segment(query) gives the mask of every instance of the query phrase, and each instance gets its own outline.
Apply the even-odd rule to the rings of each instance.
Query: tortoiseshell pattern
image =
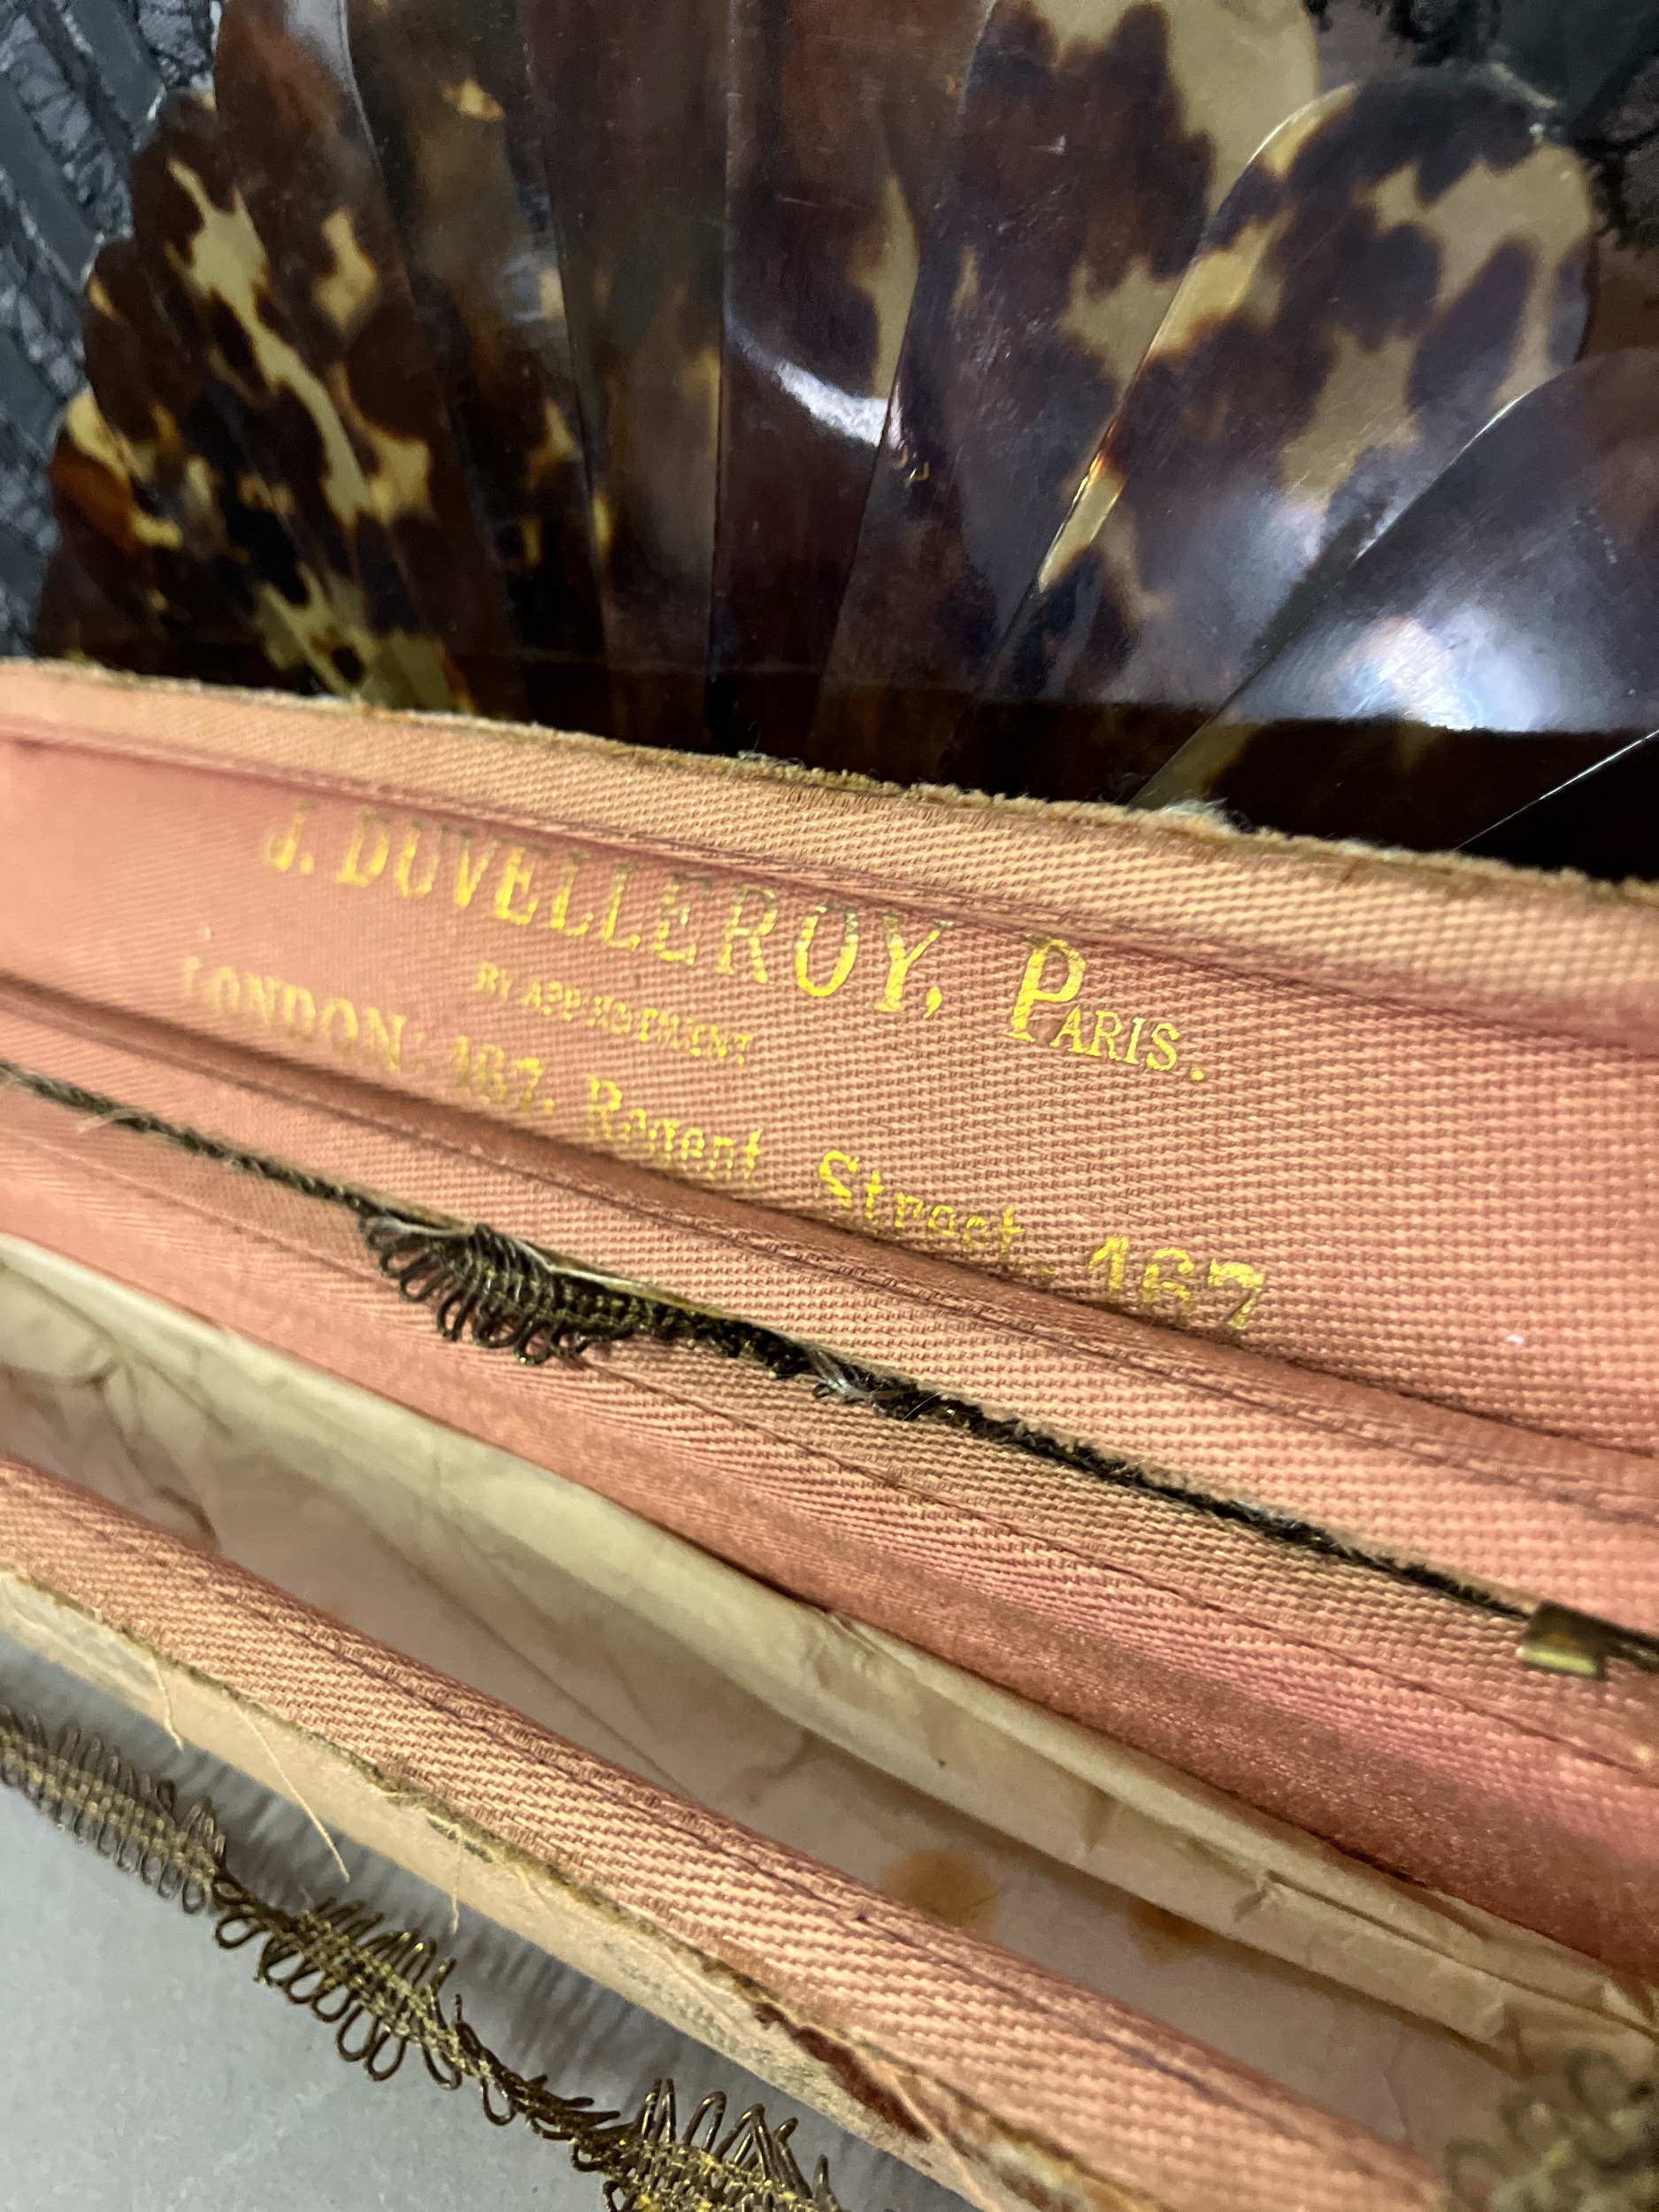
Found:
[[[1334,586],[1308,624],[1171,763],[1142,795],[1148,803],[1217,798],[1257,824],[1327,836],[1362,835],[1425,849],[1457,846],[1659,725],[1659,352],[1632,349],[1578,363],[1495,420]]]
[[[281,489],[282,442],[261,435],[268,422],[285,424],[281,340],[262,314],[264,253],[234,191],[221,123],[208,97],[178,95],[163,105],[154,138],[133,169],[134,239],[105,247],[94,271],[87,328],[91,389],[73,411],[51,470],[62,542],[49,575],[35,631],[42,648],[151,667],[156,643],[112,656],[95,641],[123,595],[118,582],[96,588],[83,563],[96,557],[88,534],[117,510],[111,485],[125,477],[127,498],[180,532],[178,553],[197,549],[229,565],[228,591],[252,593],[256,625],[278,669],[303,663],[321,687],[413,704],[421,695],[399,680],[388,684],[365,593],[356,578],[329,569],[326,549],[305,536],[296,502]],[[400,578],[396,606],[380,610],[394,629],[413,625]],[[196,519],[165,510],[175,476]],[[298,363],[301,381],[311,396],[326,396]],[[166,627],[159,602],[149,599],[151,626]],[[122,524],[121,541],[145,535],[144,526]],[[280,377],[275,386],[258,365],[261,349]],[[86,509],[88,493],[103,495],[104,515]],[[101,465],[94,475],[85,466],[88,448]]]
[[[452,702],[493,714],[522,714],[525,705],[500,573],[479,524],[385,202],[330,0],[239,0],[222,21],[214,82],[236,195],[266,255],[260,319],[280,331],[303,370],[283,361],[285,396],[310,415],[309,455],[296,442],[292,468],[280,480],[326,541],[354,533],[361,576],[374,558],[399,568],[415,618],[410,626],[433,657]]]
[[[461,676],[426,639],[407,583],[365,479],[363,457],[342,421],[328,387],[311,365],[271,288],[268,257],[240,191],[224,121],[205,98],[180,95],[165,108],[157,137],[134,166],[134,228],[144,274],[168,324],[201,371],[210,417],[222,426],[227,451],[217,475],[242,509],[269,517],[262,574],[284,604],[280,616],[298,634],[304,660],[323,686],[398,704],[449,706],[465,692]]]
[[[233,457],[227,473],[243,505],[265,511],[297,556],[276,586],[291,607],[308,663],[327,688],[343,691],[362,684],[396,702],[449,703],[453,691],[437,674],[426,683],[402,681],[392,641],[419,629],[403,574],[384,544],[384,531],[369,503],[360,463],[324,384],[298,350],[296,336],[271,292],[268,257],[241,194],[223,119],[205,97],[180,95],[165,108],[157,136],[138,157],[133,173],[134,236],[153,295],[203,374],[208,402],[227,429]]]
[[[575,378],[583,421],[615,733],[634,741],[701,747],[709,634],[720,377],[727,50],[726,0],[521,0],[521,17],[556,221]]]
[[[521,713],[526,704],[501,578],[480,529],[349,82],[313,37],[298,35],[279,0],[241,0],[224,19],[212,100],[188,95],[170,100],[133,173],[135,245],[119,270],[124,325],[154,372],[165,356],[195,376],[185,485],[198,511],[185,544],[196,559],[218,563],[218,587],[250,609],[256,637],[282,678],[407,705]],[[102,406],[82,408],[81,420],[107,461],[114,447],[96,424],[134,406],[129,365],[88,357]],[[87,543],[73,516],[89,480],[73,428],[62,442],[55,473],[68,559]],[[86,628],[86,591],[62,578],[48,590],[47,607],[82,607],[62,641],[72,649]]]
[[[1608,794],[1647,786],[1653,749],[1595,771],[1659,721],[1659,667],[1646,646],[1659,538],[1644,490],[1659,434],[1659,282],[1624,197],[1645,156],[1595,139],[1630,120],[1635,80],[1602,82],[1647,37],[1614,0],[1578,17],[1524,0],[1448,61],[1360,0],[227,0],[211,88],[164,101],[131,172],[132,234],[97,255],[83,308],[88,386],[70,405],[50,469],[59,538],[35,611],[36,645],[133,669],[531,719],[657,744],[804,757],[815,765],[1064,799],[1215,800],[1250,822],[1427,847],[1472,842],[1518,816],[1528,853],[1570,818],[1612,855]],[[1574,775],[1591,780],[1553,813],[1537,804]]]
[[[37,635],[55,649],[154,670],[210,675],[218,680],[309,687],[305,640],[287,611],[304,593],[294,577],[291,544],[266,510],[248,505],[237,488],[239,456],[214,413],[196,361],[160,312],[132,241],[118,241],[102,250],[88,285],[84,326],[85,354],[93,385],[73,402],[50,467],[62,545],[37,621]]]
[[[504,586],[529,712],[536,720],[579,731],[609,728],[609,703],[581,433],[552,215],[514,0],[471,0],[464,11],[449,0],[349,0],[350,57],[419,319]]]
[[[1330,93],[1285,125],[1250,165],[1213,222],[987,680],[987,703],[963,726],[941,764],[953,778],[1071,797],[1126,797],[1218,705],[1355,557],[1498,411],[1572,361],[1584,331],[1593,210],[1581,165],[1569,150],[1536,140],[1530,105],[1483,73],[1414,71]]]
[[[708,718],[718,742],[795,752],[805,735],[851,563],[926,235],[984,0],[934,0],[896,7],[891,0],[733,0],[718,507]]]
[[[997,0],[975,52],[949,178],[929,235],[888,419],[809,757],[900,780],[926,775],[979,682],[1219,200],[1261,141],[1317,89],[1313,32],[1300,0],[1274,0],[1244,12],[1225,0]]]

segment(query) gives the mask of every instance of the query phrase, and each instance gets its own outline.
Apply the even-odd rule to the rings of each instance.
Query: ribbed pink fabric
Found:
[[[1192,1325],[1225,1344],[1253,1280],[1266,1282],[1240,1340],[1263,1352],[1518,1425],[1647,1454],[1659,1439],[1659,897],[1532,879],[1486,864],[1392,859],[1101,810],[976,803],[548,735],[11,664],[0,669],[0,799],[11,833],[0,900],[0,956],[11,972],[59,990],[452,1102],[464,1085],[476,1118],[673,1171],[683,1190],[719,1189],[982,1271],[1079,1302]]]
[[[1517,1665],[1515,1625],[1160,1501],[1118,1492],[999,1448],[856,1412],[716,1356],[623,1345],[579,1368],[534,1371],[435,1340],[428,1314],[402,1303],[373,1274],[348,1217],[130,1135],[0,1092],[0,1224],[573,1478],[800,1594],[874,1623],[1187,1769],[1353,1850],[1619,1965],[1659,1974],[1658,1680],[1620,1664],[1604,1684],[1548,1678]],[[1299,1431],[1283,1419],[1262,1440],[1294,1454]]]
[[[941,2111],[964,2099],[1011,2137],[1032,2136],[1080,2168],[1078,2203],[1088,2202],[1091,2175],[1141,2193],[1178,2212],[1400,2212],[1434,2201],[1434,2177],[1421,2162],[1298,2101],[1183,2038],[640,1781],[541,1730],[507,1709],[321,1617],[267,1586],[16,1461],[0,1460],[0,1560],[150,1647],[541,1861],[636,1919],[746,1977],[767,2000],[855,2055],[862,2045],[941,2093]]]
[[[1383,1551],[1659,1633],[1659,1463],[1652,1455],[1608,1449],[1484,1419],[983,1279],[923,1256],[837,1233],[319,1070],[277,1067],[242,1049],[0,983],[0,1056],[65,1076],[122,1100],[397,1198],[494,1225],[695,1302],[732,1311],[989,1406],[1005,1407],[1171,1471],[1204,1491],[1243,1497],[1347,1533]]]
[[[1290,842],[1100,810],[992,804],[504,729],[14,665],[1,668],[0,1056],[409,1203],[473,1220],[1140,1461],[1212,1496],[1269,1505],[1389,1556],[1659,1633],[1659,896]],[[573,1475],[793,1590],[880,1624],[1398,1869],[1617,1963],[1659,1973],[1659,1684],[1619,1666],[1605,1685],[1551,1682],[1517,1670],[1511,1624],[989,1448],[890,1426],[738,1371],[630,1346],[595,1372],[530,1377],[442,1348],[375,1282],[345,1220],[141,1140],[0,1091],[0,1223]]]

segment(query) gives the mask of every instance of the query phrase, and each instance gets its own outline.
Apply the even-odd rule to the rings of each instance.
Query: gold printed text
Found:
[[[1201,1082],[1207,1080],[1206,1070],[1196,1063],[1173,1020],[1151,1013],[1085,1005],[1082,995],[1088,971],[1087,956],[1060,937],[1031,940],[1010,1015],[1006,1036],[1064,1056]]]
[[[182,962],[183,998],[195,1009],[227,1024],[396,1076],[419,1072],[422,1039],[403,1013],[383,1011],[380,1008],[272,975],[227,964],[214,966],[192,955]]]
[[[1107,1236],[1087,1256],[1087,1272],[1092,1289],[1111,1304],[1134,1306],[1148,1315],[1194,1329],[1218,1328],[1240,1336],[1248,1329],[1267,1286],[1263,1269],[1238,1260],[1196,1257],[1186,1248],[1171,1244],[1141,1248],[1126,1234]]]
[[[594,1074],[588,1077],[582,1132],[588,1141],[618,1155],[695,1179],[736,1184],[749,1182],[761,1158],[762,1140],[760,1129],[723,1134],[627,1095],[619,1084],[607,1076]]]
[[[667,871],[579,847],[529,841],[457,823],[373,806],[360,806],[329,832],[311,802],[296,805],[266,836],[260,850],[265,867],[355,901],[365,897],[469,918],[469,924],[518,939],[514,951],[494,958],[505,973],[540,966],[529,948],[550,935],[581,940],[600,953],[684,972],[708,972],[743,989],[794,990],[810,1002],[859,1000],[880,1014],[933,1020],[946,1002],[940,953],[954,925],[944,918],[815,903],[787,904],[780,892],[764,883],[732,880],[697,872]],[[654,995],[636,980],[629,1002],[644,1010]]]
[[[818,1169],[818,1204],[845,1215],[868,1233],[907,1239],[934,1248],[949,1248],[953,1256],[1018,1271],[1022,1264],[1015,1248],[1026,1234],[1011,1204],[975,1204],[960,1197],[903,1187],[861,1156],[846,1150],[830,1150],[822,1156]]]
[[[552,977],[522,975],[484,960],[477,969],[474,991],[551,1020],[597,1032],[630,1042],[743,1071],[749,1066],[757,1041],[754,1033],[709,1018],[649,1004],[636,1004],[613,994],[590,990]]]

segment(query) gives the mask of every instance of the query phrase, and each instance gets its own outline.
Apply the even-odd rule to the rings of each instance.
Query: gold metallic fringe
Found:
[[[1557,2082],[1530,2086],[1508,2098],[1500,2110],[1505,2136],[1498,2145],[1466,2141],[1451,2146],[1445,2162],[1450,2205],[1458,2212],[1654,2212],[1659,2206],[1659,2080],[1633,2080],[1607,2055],[1585,2051],[1567,2062]]]
[[[789,2148],[794,2120],[773,2128],[756,2106],[726,2130],[726,2098],[706,2096],[680,2131],[673,2083],[657,2081],[632,2120],[518,2075],[466,2024],[458,1993],[445,1993],[455,1962],[418,1931],[385,1929],[382,1916],[362,1904],[332,1901],[294,1914],[262,1900],[230,1870],[226,1835],[207,1800],[180,1809],[172,1783],[143,1775],[113,1747],[69,1724],[50,1740],[40,1724],[0,1706],[0,1784],[18,1791],[49,1818],[190,1915],[210,1914],[222,1949],[259,1944],[255,1977],[333,2029],[339,2055],[378,2082],[391,2078],[412,2046],[442,2088],[477,2083],[487,2118],[503,2127],[520,2118],[543,2140],[568,2145],[576,2169],[601,2176],[608,2212],[841,2212],[822,2160],[810,2185]],[[1558,2083],[1520,2090],[1502,2107],[1502,2141],[1454,2143],[1447,2155],[1448,2202],[1453,2212],[1659,2212],[1659,2081],[1633,2081],[1605,2054],[1582,2053],[1568,2062]]]
[[[657,2082],[633,2119],[552,2092],[543,2078],[524,2078],[484,2044],[465,2019],[459,1994],[446,1990],[455,1962],[418,1931],[385,1929],[381,1916],[357,1903],[328,1901],[313,1910],[293,1914],[262,1899],[237,1878],[227,1863],[227,1839],[208,1801],[180,1809],[173,1785],[141,1773],[114,1747],[70,1724],[50,1740],[40,1724],[0,1707],[0,1784],[18,1791],[48,1817],[189,1915],[210,1915],[220,1948],[236,1950],[258,1943],[255,1977],[333,2029],[338,2054],[380,2082],[392,2078],[412,2046],[441,2087],[477,2083],[487,2118],[503,2127],[520,2118],[543,2140],[568,2145],[576,2169],[600,2176],[609,2212],[841,2212],[822,2160],[810,2185],[789,2148],[795,2121],[773,2127],[756,2106],[726,2128],[725,2095],[706,2096],[680,2130],[672,2082]]]

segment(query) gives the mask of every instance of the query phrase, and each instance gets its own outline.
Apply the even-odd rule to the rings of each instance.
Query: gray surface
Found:
[[[342,2212],[476,2205],[494,2212],[603,2212],[602,2184],[572,2170],[565,2150],[486,2123],[472,2091],[442,2092],[412,2053],[389,2084],[375,2085],[336,2056],[328,2030],[251,1978],[252,1953],[220,1954],[204,1921],[188,1918],[63,1833],[13,1792],[0,1790],[0,2200],[6,2212],[71,2205],[83,2212]],[[658,2075],[675,2078],[684,2116],[706,2090],[725,2089],[734,2112],[758,2101],[774,2120],[800,2114],[799,2150],[808,2171],[822,2154],[849,2212],[962,2212],[957,2200],[626,2003],[464,1910],[452,1942],[468,2019],[522,2073],[545,2072],[553,2086],[632,2110]],[[179,1779],[181,1798],[209,1793],[231,1834],[233,1862],[242,1877],[288,1905],[341,1893],[340,1874],[319,1836],[292,1809],[219,1763],[176,1749],[163,1732],[0,1639],[0,1701],[53,1724],[69,1715],[104,1731],[142,1766]],[[342,1844],[351,1886],[404,1923],[442,1934],[450,1920],[448,1899],[349,1844]]]
[[[0,654],[26,650],[41,574],[56,539],[44,463],[62,408],[81,381],[81,281],[96,242],[127,228],[127,173],[133,149],[146,137],[155,103],[164,91],[202,81],[207,70],[218,0],[0,0],[0,336],[15,367],[0,380],[0,521],[12,557],[0,562]]]

